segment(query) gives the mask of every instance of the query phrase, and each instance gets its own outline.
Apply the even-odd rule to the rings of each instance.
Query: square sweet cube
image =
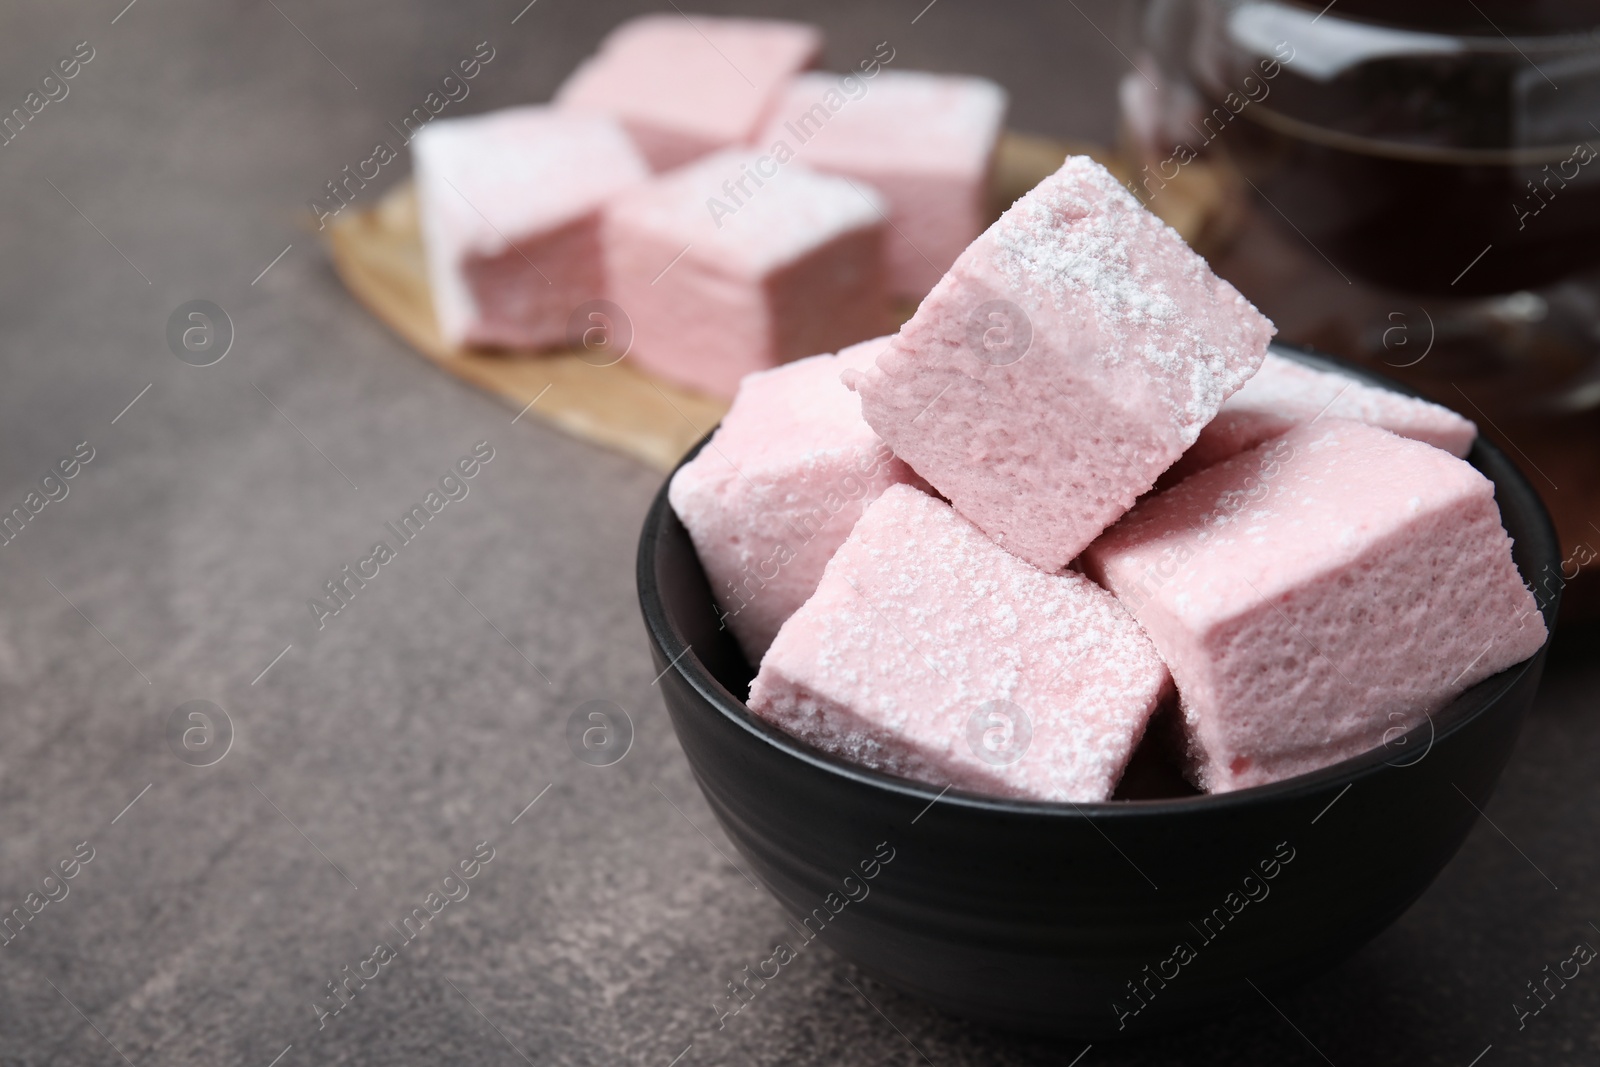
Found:
[[[895,295],[920,301],[987,224],[989,177],[1007,106],[1006,91],[988,79],[910,71],[881,70],[873,77],[815,72],[796,77],[780,99],[756,145],[771,151],[782,143],[810,168],[866,181],[880,190],[888,201],[892,231],[888,238],[890,288]]]
[[[1259,371],[1223,404],[1216,417],[1203,429],[1195,442],[1162,480],[1172,482],[1279,435],[1298,424],[1308,423],[1325,416],[1361,421],[1443,449],[1460,458],[1466,455],[1477,436],[1477,427],[1463,416],[1432,402],[1366,384],[1342,374],[1320,370],[1268,352]]]
[[[1003,550],[948,505],[909,486],[891,486],[869,507],[829,563],[814,595],[783,625],[762,663],[747,702],[754,713],[816,747],[865,766],[935,785],[1024,799],[1087,802],[1109,799],[1153,711],[1169,688],[1169,677],[1148,638],[1112,596],[1078,573],[1046,574]]]
[[[1470,465],[1440,449],[1353,421],[1323,418],[1222,462],[1146,499],[1092,545],[1082,558],[1083,570],[1115,593],[1154,641],[1176,682],[1197,783],[1211,792],[1231,791],[1305,773],[1375,748],[1417,726],[1467,687],[1537,652],[1547,636],[1543,618],[1514,565],[1490,482]]]
[[[622,194],[608,209],[605,239],[612,298],[630,318],[633,334],[631,357],[646,370],[687,387],[718,396],[732,396],[744,375],[818,352],[829,352],[883,333],[889,327],[885,281],[883,204],[876,191],[744,149],[719,152]]]
[[[841,368],[870,359],[887,337],[832,355],[813,356],[745,377],[730,409],[706,447],[675,474],[669,488],[669,501],[691,536],[721,610],[723,624],[731,630],[751,664],[758,664],[784,621],[812,595],[829,560],[870,503],[892,484],[920,481],[861,419],[859,400],[838,381]]]
[[[607,117],[564,114],[545,107],[519,107],[467,118],[436,120],[420,130],[413,141],[419,214],[436,317],[443,337],[452,345],[544,348],[566,343],[567,320],[574,307],[605,292],[604,259],[601,240],[602,206],[616,193],[647,178],[649,170],[621,126]]]
[[[824,42],[819,28],[797,22],[665,13],[638,17],[621,24],[606,37],[597,53],[582,63],[557,91],[553,102],[562,109],[611,115],[622,121],[655,171],[671,169],[716,150],[749,141],[791,77],[815,64]]]
[[[1047,571],[1059,570],[1132,505],[1189,446],[1222,404],[1259,367],[1274,327],[1097,162],[1074,156],[1008,210],[963,253],[872,367],[844,380],[862,396],[864,418],[902,458],[960,511],[1011,552]]]

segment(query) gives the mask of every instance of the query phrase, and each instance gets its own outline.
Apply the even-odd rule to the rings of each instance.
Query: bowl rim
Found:
[[[1354,783],[1422,762],[1435,744],[1461,732],[1503,698],[1543,657],[1554,638],[1561,588],[1540,606],[1547,628],[1547,641],[1532,656],[1472,686],[1400,739],[1407,746],[1424,733],[1429,737],[1423,756],[1398,762],[1387,744],[1316,770],[1269,783],[1223,793],[1203,793],[1182,797],[1078,802],[1063,800],[1027,800],[974,793],[948,786],[940,790],[931,785],[861,766],[813,747],[761,719],[713,675],[681,633],[663,603],[655,567],[656,550],[668,518],[676,519],[668,498],[670,484],[679,469],[698,454],[717,428],[712,426],[670,471],[651,503],[642,528],[637,557],[637,592],[650,642],[668,664],[663,673],[674,673],[694,690],[723,720],[758,741],[829,775],[927,804],[946,803],[971,811],[1041,818],[1130,818],[1155,815],[1218,814],[1266,802],[1302,800],[1324,794],[1331,786]],[[1503,490],[1518,496],[1515,506],[1529,511],[1533,554],[1549,562],[1561,560],[1560,542],[1543,500],[1514,461],[1479,433],[1466,460],[1482,473],[1485,464],[1501,467],[1506,472],[1505,485],[1493,479],[1497,505],[1504,508]],[[1350,362],[1306,348],[1273,341],[1269,351],[1317,369],[1330,371],[1404,395],[1428,399],[1412,388]]]

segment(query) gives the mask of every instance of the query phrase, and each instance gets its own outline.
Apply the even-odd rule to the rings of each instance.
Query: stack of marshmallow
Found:
[[[660,377],[715,395],[730,396],[744,374],[882,334],[893,296],[921,299],[984,227],[987,179],[1007,104],[1003,90],[984,79],[884,69],[895,55],[885,43],[846,76],[810,71],[822,48],[820,31],[800,23],[667,14],[637,18],[617,28],[559,89],[553,103],[430,124],[414,140],[419,205],[436,315],[443,338],[455,346],[553,348],[575,344],[573,310],[605,298],[629,318],[632,360]]]
[[[1536,653],[1547,636],[1541,613],[1515,567],[1489,481],[1464,461],[1477,429],[1453,412],[1268,354],[1273,326],[1099,165],[1077,156],[1033,190],[965,249],[897,335],[749,375],[711,441],[672,478],[669,500],[693,539],[726,624],[758,670],[747,701],[752,712],[827,752],[938,786],[1037,800],[1107,801],[1157,709],[1171,705],[1189,779],[1211,793],[1275,782],[1372,749],[1418,725],[1469,686]]]

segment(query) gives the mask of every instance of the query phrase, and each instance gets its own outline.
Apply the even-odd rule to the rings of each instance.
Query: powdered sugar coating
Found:
[[[1362,383],[1343,374],[1319,370],[1269,352],[1257,374],[1223,404],[1216,417],[1202,430],[1197,440],[1163,479],[1171,482],[1286,432],[1290,427],[1324,417],[1343,418],[1378,426],[1405,437],[1428,443],[1463,458],[1478,435],[1474,423],[1438,404]]]
[[[436,120],[422,129],[413,140],[419,212],[435,309],[442,335],[454,344],[548,345],[562,343],[571,307],[604,291],[604,271],[600,235],[601,207],[616,194],[648,177],[648,169],[620,125],[607,117],[567,114],[543,106],[512,108],[466,118]]]
[[[759,278],[831,240],[851,231],[879,226],[886,203],[874,189],[791,164],[756,186],[746,178],[747,198],[726,192],[724,184],[744,179],[761,158],[761,154],[745,147],[721,151],[635,188],[613,202],[611,216],[618,225],[691,246],[687,257],[728,274]],[[707,205],[714,200],[731,209],[727,214],[715,212]]]
[[[844,379],[862,394],[864,416],[905,461],[1001,545],[1045,570],[1059,570],[1123,512],[1177,459],[1219,407],[1260,365],[1273,326],[1097,163],[1075,156],[1010,209],[966,250],[871,369]],[[1024,355],[999,363],[981,348],[997,335],[992,328],[1032,335]],[[999,302],[1012,311],[989,312]]]
[[[1264,354],[1270,327],[1242,297],[1215,277],[1201,257],[1191,251],[1163,221],[1148,211],[1102,166],[1083,156],[1069,158],[1057,174],[1021,200],[993,226],[993,266],[1014,291],[1047,296],[1057,312],[1089,316],[1103,336],[1094,354],[1107,368],[1128,360],[1140,362],[1149,378],[1182,381],[1177,388],[1154,390],[1184,442],[1191,442],[1241,382],[1230,350],[1245,344]],[[1212,316],[1197,314],[1184,298],[1200,293],[1235,306],[1241,321],[1218,324]]]
[[[1513,561],[1489,481],[1471,467],[1440,449],[1355,422],[1325,417],[1194,475],[1170,490],[1149,497],[1091,546],[1082,559],[1085,571],[1112,590],[1141,622],[1173,672],[1201,785],[1217,792],[1276,781],[1351,757],[1419,724],[1467,687],[1534,654],[1546,638],[1544,622]]]
[[[1078,574],[1048,575],[1006,553],[944,503],[908,486],[893,486],[871,505],[828,565],[814,596],[784,624],[762,664],[750,693],[750,710],[814,745],[864,765],[937,785],[1039,800],[1097,801],[1108,799],[1167,684],[1167,674],[1148,639],[1109,594]],[[1012,763],[982,758],[972,738],[974,713],[999,700],[1019,707],[1031,725],[1031,741]]]
[[[891,484],[919,480],[860,418],[859,400],[837,380],[841,368],[858,357],[848,353],[814,356],[745,377],[727,415],[705,448],[675,474],[669,487],[669,502],[689,532],[727,625],[752,664],[759,663],[783,622],[813,594],[828,561],[869,504]],[[873,341],[855,347],[868,350]]]
[[[497,254],[523,235],[553,230],[592,214],[619,192],[648,178],[648,171],[620,126],[608,117],[569,115],[543,105],[509,108],[470,117],[438,120],[420,129],[412,143],[425,219],[444,221],[457,233],[461,252],[484,256]]]

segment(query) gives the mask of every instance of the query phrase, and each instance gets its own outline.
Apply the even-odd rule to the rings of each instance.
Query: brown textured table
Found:
[[[0,949],[0,1061],[8,1065],[593,1064],[1071,1063],[1082,1048],[993,1034],[923,1009],[823,952],[809,955],[720,1031],[711,1004],[785,929],[776,907],[741,877],[690,778],[656,696],[633,600],[630,553],[657,474],[537,424],[417,360],[343,293],[308,225],[306,203],[486,39],[496,52],[454,113],[543,98],[625,7],[568,0],[333,5],[155,0],[64,6],[15,0],[0,35],[0,105],[8,112],[81,40],[94,55],[1,152],[0,501],[15,506],[82,441],[94,454],[0,553],[0,907],[30,916]],[[1080,1066],[1147,1063],[1471,1063],[1590,1063],[1600,1051],[1600,979],[1586,971],[1520,1033],[1510,1006],[1528,979],[1598,932],[1596,667],[1580,644],[1552,676],[1489,815],[1439,882],[1394,928],[1333,973],[1278,1003],[1179,1037],[1089,1050]],[[987,73],[1012,88],[1016,128],[1104,141],[1122,59],[1087,19],[1116,34],[1113,4],[831,3],[742,6],[823,21],[835,65],[890,39],[903,65]],[[450,504],[319,632],[306,604],[480,440],[495,450],[463,499]],[[603,769],[576,761],[564,738],[569,714],[591,698],[629,710],[637,733],[626,759]],[[225,359],[203,369],[175,359],[164,336],[170,313],[194,298],[222,305],[237,334]],[[420,906],[427,927],[319,1029],[316,1004]],[[222,753],[222,719],[188,720],[197,699],[225,708],[233,738]],[[182,762],[169,744],[174,718],[199,749]],[[401,164],[385,167],[370,194],[398,179]],[[445,881],[463,860],[476,878]],[[45,881],[63,860],[75,878]]]

